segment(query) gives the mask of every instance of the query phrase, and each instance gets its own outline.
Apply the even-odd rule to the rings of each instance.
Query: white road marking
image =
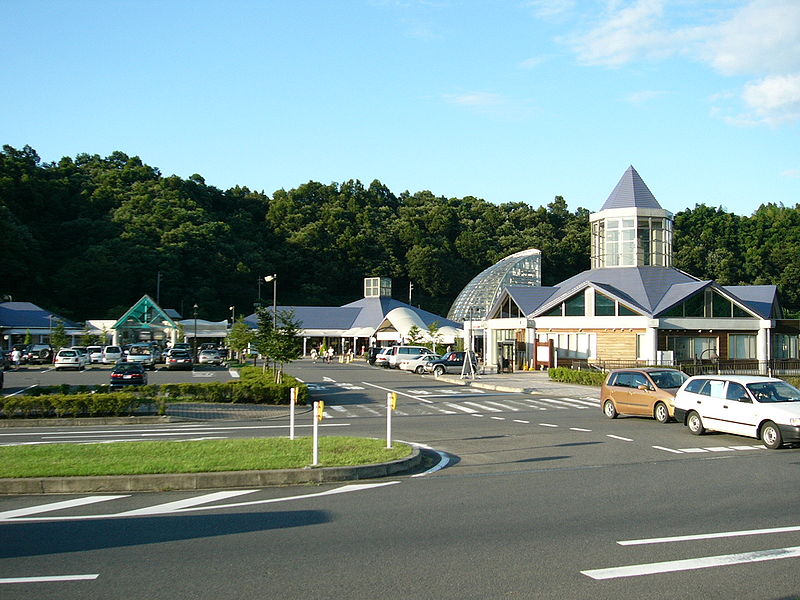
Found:
[[[559,426],[560,425],[544,423],[539,423],[540,426],[552,428],[558,428]]]
[[[216,492],[186,499],[123,512],[116,516],[133,516],[159,514],[174,512],[199,505],[217,501],[255,492],[256,490],[233,490],[229,491]]]
[[[233,369],[229,369],[228,372],[231,377],[236,379],[240,378],[240,374],[238,370]]]
[[[508,405],[497,402],[490,401],[486,400],[485,403],[500,407],[504,409],[509,410],[514,412],[518,412],[520,410],[518,409]]]
[[[617,544],[625,546],[654,544],[715,539],[759,535],[793,532],[800,531],[800,526],[786,526],[784,527],[720,532],[656,538],[649,538],[617,541]]]
[[[668,448],[659,446],[652,446],[652,448],[665,451],[672,453],[682,453],[682,451]]]
[[[471,414],[474,414],[478,412],[478,411],[468,407],[450,403],[447,403],[446,406],[461,411]]]
[[[492,416],[491,419],[505,421],[503,420],[507,420],[504,417]]]
[[[623,441],[632,442],[633,442],[633,440],[629,438],[614,435],[608,434],[607,437]]]
[[[585,409],[589,407],[583,405],[574,403],[572,399],[566,399],[570,401],[568,403],[563,400],[549,398],[542,398],[535,400],[538,402],[543,402],[552,404],[556,407],[564,408],[568,408]]]
[[[592,570],[581,571],[582,574],[597,580],[601,580],[648,575],[680,571],[693,570],[715,567],[800,557],[800,546],[751,552],[687,559]]]
[[[525,424],[529,424],[530,422],[531,421],[516,419],[514,419],[513,422]]]
[[[577,403],[581,405],[585,405],[592,408],[599,408],[599,400],[591,401],[587,401],[579,399],[571,398],[560,398],[569,403]]]
[[[5,578],[0,578],[0,584],[40,583],[73,581],[90,580],[94,580],[98,578],[100,574],[84,574],[82,575],[65,575],[49,576],[27,577]]]
[[[589,432],[593,431],[589,429],[574,427],[568,428],[572,431],[583,432]]]
[[[0,521],[10,520],[17,517],[59,510],[92,504],[116,499],[129,497],[129,495],[110,495],[108,496],[92,496],[70,500],[57,502],[24,508],[6,511],[0,513]]]
[[[461,404],[469,405],[476,407],[481,410],[488,412],[502,412],[501,410],[496,408],[485,406],[485,405],[473,402],[466,401]]]

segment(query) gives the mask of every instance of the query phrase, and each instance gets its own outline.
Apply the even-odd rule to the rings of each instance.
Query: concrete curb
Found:
[[[128,492],[213,489],[246,487],[260,487],[348,481],[394,476],[412,471],[420,466],[422,458],[419,448],[413,446],[411,456],[391,462],[357,466],[253,471],[237,471],[202,473],[73,477],[11,478],[0,479],[0,495],[57,494],[112,492]]]
[[[31,427],[92,426],[96,425],[101,426],[135,425],[144,424],[158,424],[176,422],[180,420],[170,416],[142,416],[138,417],[97,417],[75,418],[15,419],[0,419],[0,428]]]
[[[483,382],[478,379],[474,380],[470,380],[458,378],[452,376],[442,375],[438,379],[446,382],[452,384],[472,387],[494,391],[516,393],[532,393],[538,390],[534,388],[524,387]]]

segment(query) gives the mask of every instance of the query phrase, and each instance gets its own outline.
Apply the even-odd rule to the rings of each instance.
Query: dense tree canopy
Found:
[[[43,164],[34,149],[4,146],[0,159],[0,294],[30,301],[74,319],[117,318],[144,294],[159,295],[160,305],[186,314],[196,302],[201,318],[224,319],[233,304],[236,314],[250,314],[261,292],[264,304],[271,304],[272,286],[263,282],[263,275],[277,273],[278,304],[338,305],[360,298],[364,276],[391,276],[397,298],[406,299],[409,281],[414,283],[413,303],[443,315],[470,278],[509,254],[528,248],[542,249],[543,285],[552,285],[589,267],[589,211],[580,207],[573,213],[562,196],[539,208],[521,202],[496,205],[475,197],[441,198],[428,191],[394,193],[377,180],[366,186],[359,181],[325,184],[312,181],[291,190],[277,190],[271,196],[239,186],[225,191],[207,185],[200,175],[163,177],[158,170],[118,151],[107,157],[86,154]],[[766,204],[748,218],[703,205],[675,214],[675,266],[702,278],[713,278],[725,285],[774,283],[780,286],[786,308],[800,310],[800,209]]]

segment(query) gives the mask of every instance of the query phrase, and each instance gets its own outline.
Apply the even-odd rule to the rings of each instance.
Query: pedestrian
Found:
[[[335,354],[335,350],[334,350],[333,346],[332,346],[328,348],[327,352],[328,362],[332,362]]]
[[[311,353],[311,357],[314,363],[316,363],[318,358],[318,353],[316,349],[317,348],[312,348]]]
[[[18,370],[20,365],[22,353],[20,349],[15,348],[11,354],[12,361],[16,370]]]

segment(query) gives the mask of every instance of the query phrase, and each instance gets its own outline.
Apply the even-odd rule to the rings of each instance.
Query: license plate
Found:
[[[127,374],[122,377],[125,379],[131,379],[133,375]]]

